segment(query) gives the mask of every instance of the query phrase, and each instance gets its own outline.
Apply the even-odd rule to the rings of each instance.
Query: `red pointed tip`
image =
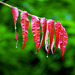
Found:
[[[63,53],[62,55],[62,61],[63,59]]]
[[[54,50],[55,53],[56,49],[56,47]]]
[[[23,47],[22,47],[21,51],[25,48]]]
[[[63,59],[63,54],[62,56],[62,61]]]
[[[53,52],[54,53],[56,50],[53,51]]]
[[[48,53],[50,52],[47,52],[47,56],[48,58]]]
[[[36,50],[38,51],[34,54],[37,54],[39,51],[39,49]]]
[[[64,51],[61,51],[62,59],[63,60]]]
[[[38,51],[42,48],[40,47],[39,47]]]
[[[41,48],[37,49],[36,55],[40,50],[40,49]]]
[[[16,39],[17,43],[18,41],[17,31],[15,29]]]

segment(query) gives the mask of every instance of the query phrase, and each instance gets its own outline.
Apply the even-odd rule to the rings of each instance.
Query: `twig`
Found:
[[[1,1],[0,2],[0,3],[11,8],[15,6],[12,6],[8,4]],[[19,9],[18,9],[21,13],[23,11]],[[28,15],[32,16],[32,14],[28,13]],[[40,19],[42,18],[40,17],[36,16]]]

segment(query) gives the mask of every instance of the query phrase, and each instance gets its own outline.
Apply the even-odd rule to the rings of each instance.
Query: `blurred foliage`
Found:
[[[19,41],[18,44],[18,48],[16,48],[16,43],[14,27],[14,23],[12,15],[12,9],[8,7],[1,4],[0,5],[0,75],[59,75],[57,74],[66,75],[75,75],[75,42],[75,0],[1,0],[13,6],[17,7],[22,10],[25,11],[25,10],[32,14],[37,15],[35,16],[46,17],[48,19],[52,19],[58,21],[62,22],[61,23],[65,28],[68,35],[68,43],[65,52],[63,60],[62,60],[61,56],[61,52],[58,48],[54,54],[53,55],[50,51],[49,56],[49,57],[47,60],[46,55],[45,47],[43,44],[43,46],[39,52],[35,56],[36,49],[33,36],[32,34],[31,23],[31,18],[29,15],[29,21],[30,19],[28,38],[26,45],[23,51],[21,51],[22,45],[22,30],[20,22],[20,15],[18,18],[17,25],[17,29]],[[41,35],[42,37],[42,32]]]

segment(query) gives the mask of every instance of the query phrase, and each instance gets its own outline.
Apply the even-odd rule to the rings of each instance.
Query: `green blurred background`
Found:
[[[75,0],[0,0],[3,1],[24,11],[28,11],[28,12],[37,16],[44,17],[46,17],[48,19],[52,19],[56,21],[60,21],[63,26],[63,28],[64,26],[68,35],[68,43],[65,52],[63,60],[62,59],[61,55],[61,51],[57,48],[56,52],[53,55],[50,51],[49,56],[49,57],[47,60],[46,55],[45,47],[44,43],[43,46],[39,52],[37,53],[39,54],[35,54],[36,50],[36,49],[33,36],[32,34],[31,23],[31,16],[29,16],[29,27],[28,40],[27,40],[25,48],[21,52],[22,46],[22,30],[20,22],[20,13],[19,15],[17,23],[17,29],[19,41],[18,44],[18,48],[16,48],[16,41],[15,36],[14,23],[12,13],[12,9],[4,5],[0,4],[0,75],[59,75],[57,74],[66,75],[75,75]],[[41,35],[42,37],[42,32]]]

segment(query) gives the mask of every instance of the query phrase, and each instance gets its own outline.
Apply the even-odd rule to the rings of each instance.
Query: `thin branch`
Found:
[[[1,1],[0,2],[0,3],[11,8],[15,6],[12,6],[8,4]],[[23,11],[19,9],[18,9],[21,13]],[[28,15],[32,16],[32,14],[28,13]],[[40,19],[42,18],[40,17],[36,16]]]

